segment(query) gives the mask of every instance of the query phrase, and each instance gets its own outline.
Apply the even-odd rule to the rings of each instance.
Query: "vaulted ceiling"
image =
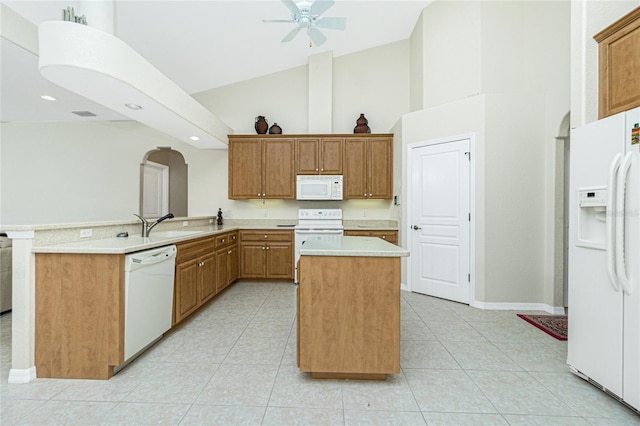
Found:
[[[364,1],[338,0],[322,16],[345,16],[347,21],[346,31],[322,29],[327,40],[323,45],[309,47],[309,37],[302,31],[289,43],[280,42],[295,25],[286,23],[264,23],[261,19],[290,19],[290,12],[282,2],[273,0],[252,1],[188,0],[157,1],[153,0],[115,0],[115,35],[128,44],[185,91],[192,94],[307,64],[310,55],[331,51],[335,57],[409,38],[421,12],[432,0],[388,1]],[[1,43],[1,96],[0,121],[69,121],[86,119],[69,113],[74,110],[89,110],[97,114],[96,120],[127,119],[103,107],[52,84],[40,76],[37,66],[37,56],[2,38]],[[4,4],[35,25],[48,20],[61,20],[62,9],[72,6],[78,16],[82,14],[82,1],[45,1],[3,0]],[[58,102],[45,102],[40,97],[43,93],[58,97]],[[92,16],[85,16],[91,26]]]

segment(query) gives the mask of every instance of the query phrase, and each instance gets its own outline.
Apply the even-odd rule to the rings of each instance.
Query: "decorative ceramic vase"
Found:
[[[255,129],[258,135],[259,134],[266,134],[268,129],[268,123],[264,116],[257,116],[255,120]]]
[[[368,125],[368,121],[365,117],[364,114],[360,114],[360,116],[356,121],[357,125],[354,129],[354,133],[371,133],[371,130]]]
[[[282,128],[276,123],[274,123],[269,129],[269,134],[282,134]]]

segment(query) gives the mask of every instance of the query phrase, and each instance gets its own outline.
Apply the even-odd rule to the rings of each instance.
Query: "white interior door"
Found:
[[[169,176],[169,167],[162,164],[146,161],[143,165],[143,206],[142,217],[159,217],[168,213],[168,198]]]
[[[469,304],[470,298],[470,139],[463,139],[438,144],[415,147],[411,151],[411,185],[410,190],[412,206],[410,211],[411,237],[411,285],[412,291]]]

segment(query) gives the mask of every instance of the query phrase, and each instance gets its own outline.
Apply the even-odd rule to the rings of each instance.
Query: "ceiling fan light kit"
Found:
[[[295,23],[298,25],[288,33],[281,41],[288,42],[292,40],[302,29],[306,29],[307,34],[311,42],[317,46],[322,45],[327,39],[319,28],[341,30],[346,28],[346,17],[325,17],[320,16],[335,3],[333,0],[317,0],[313,2],[305,1],[300,1],[296,3],[291,0],[282,0],[282,3],[291,11],[291,19],[287,20],[277,19],[270,20],[265,18],[262,22],[277,23]]]

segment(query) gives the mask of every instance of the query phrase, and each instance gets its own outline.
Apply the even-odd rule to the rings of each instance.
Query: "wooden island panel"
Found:
[[[300,258],[299,270],[300,282],[298,290],[298,363],[300,370],[312,373],[312,378],[384,379],[386,374],[396,374],[400,372],[400,257],[306,256]]]
[[[37,378],[109,379],[113,374],[113,367],[124,362],[124,255],[66,254],[38,253],[36,257],[35,340],[35,361]]]

